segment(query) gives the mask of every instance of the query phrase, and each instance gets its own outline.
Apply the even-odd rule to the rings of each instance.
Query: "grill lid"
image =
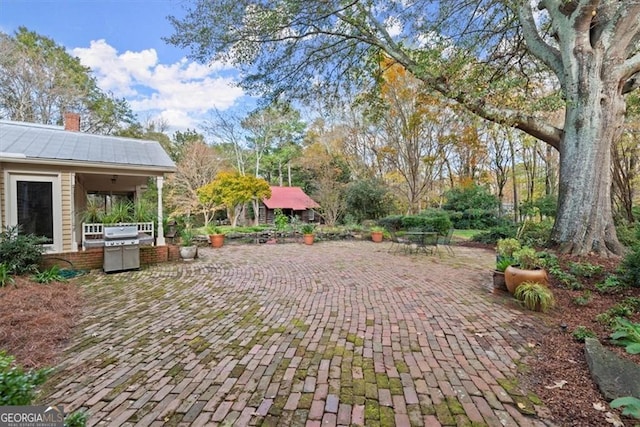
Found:
[[[137,237],[138,235],[137,225],[120,225],[116,226],[104,226],[103,230],[104,238],[105,240],[120,239],[128,239]]]

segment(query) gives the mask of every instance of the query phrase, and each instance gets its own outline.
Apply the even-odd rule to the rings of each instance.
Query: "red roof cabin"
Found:
[[[260,223],[267,224],[273,223],[275,215],[274,213],[275,209],[281,209],[284,215],[297,218],[303,222],[319,222],[314,209],[321,207],[299,187],[289,187],[271,186],[271,197],[268,199],[263,199],[263,203],[260,207],[259,217]]]

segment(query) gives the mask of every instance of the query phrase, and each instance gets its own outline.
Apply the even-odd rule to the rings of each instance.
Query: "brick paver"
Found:
[[[388,244],[359,241],[317,243],[311,247],[299,244],[260,245],[227,245],[220,249],[200,249],[200,258],[194,262],[166,264],[138,271],[107,275],[95,272],[80,279],[86,298],[86,310],[54,378],[46,385],[42,403],[65,405],[67,411],[83,409],[90,413],[89,425],[349,425],[415,426],[420,425],[541,425],[540,419],[520,413],[521,399],[513,400],[517,360],[527,352],[527,343],[517,322],[533,322],[526,315],[489,293],[494,253],[477,249],[456,248],[456,257],[395,254],[387,253]]]

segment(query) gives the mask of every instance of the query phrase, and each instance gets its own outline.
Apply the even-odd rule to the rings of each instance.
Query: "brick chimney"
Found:
[[[78,113],[66,112],[64,115],[64,129],[68,131],[79,132],[80,130],[80,116]]]

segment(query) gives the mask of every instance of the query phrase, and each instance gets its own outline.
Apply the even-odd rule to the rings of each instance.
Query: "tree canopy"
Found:
[[[134,115],[125,100],[116,98],[111,94],[103,92],[99,87],[89,68],[82,65],[79,59],[68,54],[64,48],[50,39],[20,26],[13,36],[0,32],[0,116],[13,120],[46,124],[62,124],[64,112],[71,111],[80,113],[82,117],[81,125],[83,131],[95,133],[108,134],[113,133],[124,125],[135,123]]]
[[[560,154],[559,210],[551,239],[565,251],[575,253],[597,252],[605,255],[622,252],[614,230],[610,202],[611,172],[602,164],[611,165],[611,148],[620,135],[624,121],[625,95],[640,86],[640,0],[542,0],[538,2],[501,0],[418,0],[407,2],[330,0],[313,2],[286,0],[269,1],[192,0],[192,7],[184,19],[170,18],[176,31],[168,40],[177,45],[191,48],[193,57],[205,62],[215,59],[229,60],[242,69],[244,87],[277,98],[284,94],[292,98],[317,93],[341,95],[346,87],[377,79],[383,71],[381,55],[391,58],[423,83],[449,100],[486,119],[518,128],[556,148]],[[564,112],[564,122],[551,115],[554,111]]]

